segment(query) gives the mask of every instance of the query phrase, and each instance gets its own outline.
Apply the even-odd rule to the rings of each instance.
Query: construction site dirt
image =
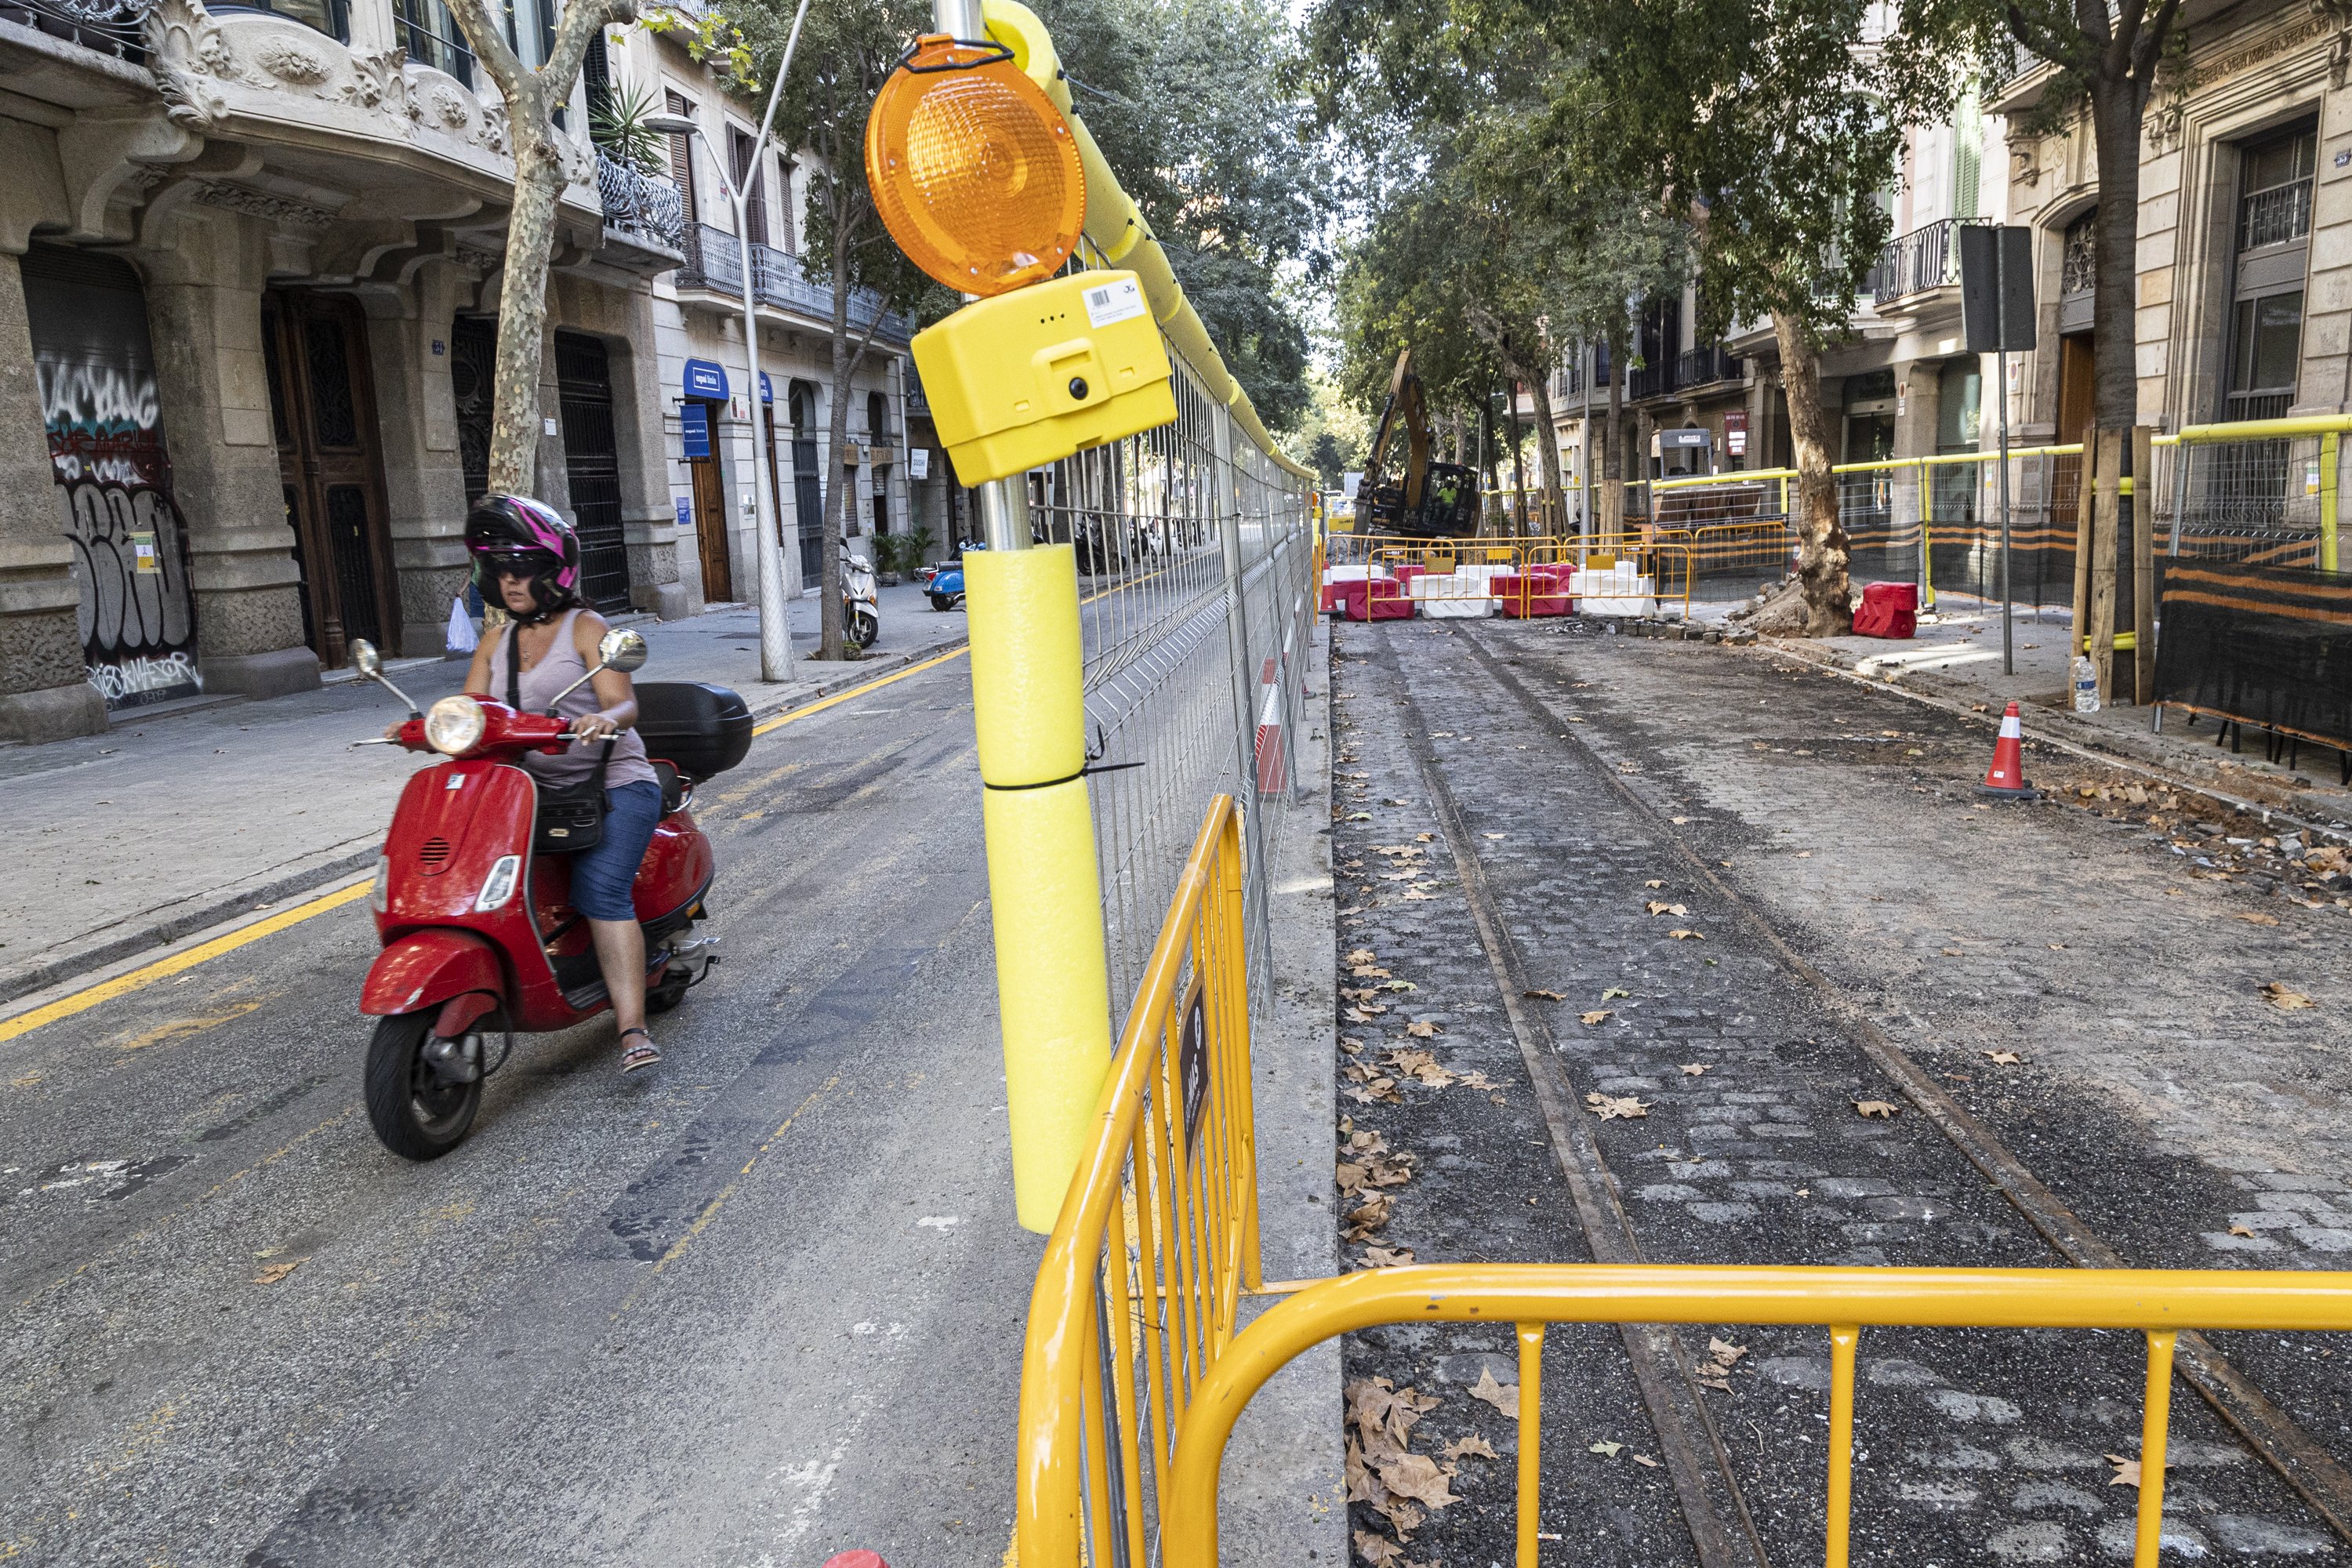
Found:
[[[1622,638],[1570,622],[1347,625],[1334,644],[1341,1216],[1344,1266],[1470,1260],[2335,1268],[2352,1257],[2352,880],[2335,844],[2133,772],[2035,747],[2028,711],[2024,766],[2039,801],[1990,800],[1980,792],[2000,716],[1935,710],[1758,648]],[[1825,1331],[1722,1325],[1667,1336],[1563,1326],[1547,1342],[1541,1529],[1579,1562],[1655,1564],[1819,1561],[1830,1363]],[[1874,1329],[1862,1337],[1853,1561],[1943,1564],[2129,1559],[2143,1363],[2137,1334]],[[1508,1330],[1414,1324],[1363,1331],[1348,1342],[1350,1511],[1358,1559],[1379,1564],[1510,1561],[1517,1368]],[[2215,1335],[2177,1398],[2164,1536],[2168,1557],[2238,1562],[2341,1556],[2352,1430],[2352,1354],[2323,1336]]]

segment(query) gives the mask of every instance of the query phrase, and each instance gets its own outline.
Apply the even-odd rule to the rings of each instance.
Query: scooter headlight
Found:
[[[488,723],[483,707],[466,695],[453,695],[436,701],[426,713],[424,727],[426,742],[436,750],[451,756],[463,756],[480,742]]]
[[[509,855],[501,858],[494,864],[479,892],[475,906],[476,911],[489,911],[500,908],[511,898],[518,881],[521,861],[520,856]]]

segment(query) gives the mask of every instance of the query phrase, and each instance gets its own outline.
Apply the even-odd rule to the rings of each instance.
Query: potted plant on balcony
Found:
[[[590,134],[594,144],[610,157],[650,176],[667,177],[668,172],[667,149],[663,138],[646,122],[659,109],[652,94],[633,83],[616,82],[596,96],[590,116]]]

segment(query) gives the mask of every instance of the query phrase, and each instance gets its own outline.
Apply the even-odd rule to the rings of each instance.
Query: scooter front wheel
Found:
[[[414,1162],[430,1161],[450,1152],[467,1136],[480,1103],[482,1081],[447,1083],[425,1055],[436,1009],[380,1018],[371,1039],[364,1069],[364,1097],[371,1122],[381,1142],[392,1152]]]
[[[850,630],[850,638],[860,650],[870,648],[878,637],[878,620],[872,615],[861,610],[854,617]]]

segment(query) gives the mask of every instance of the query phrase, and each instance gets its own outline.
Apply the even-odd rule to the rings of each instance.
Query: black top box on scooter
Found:
[[[689,780],[704,781],[738,764],[747,754],[754,724],[746,702],[737,692],[719,685],[696,682],[640,682],[635,688],[639,710],[636,727],[650,758],[670,762]]]

